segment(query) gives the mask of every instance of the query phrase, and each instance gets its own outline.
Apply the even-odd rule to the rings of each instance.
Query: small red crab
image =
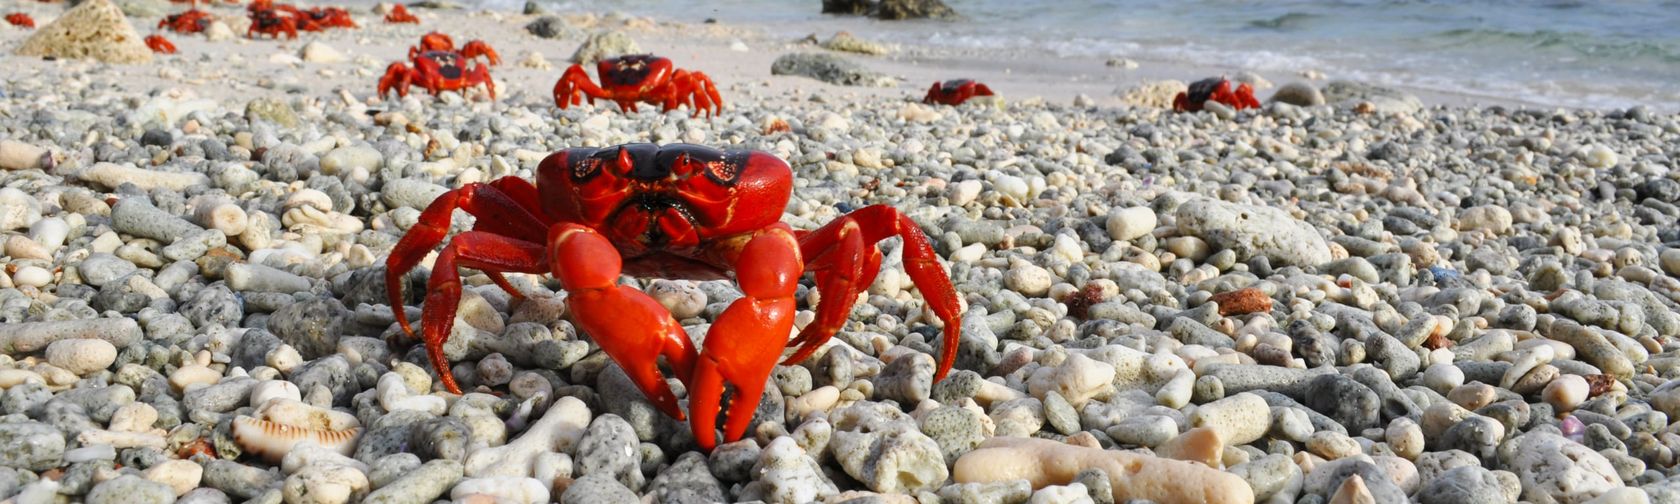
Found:
[[[348,10],[337,7],[316,7],[305,9],[298,9],[290,5],[280,5],[279,9],[291,12],[298,21],[299,29],[312,32],[321,31],[327,28],[358,28]]]
[[[1246,83],[1238,85],[1233,92],[1230,80],[1223,77],[1214,77],[1197,81],[1189,84],[1187,91],[1179,93],[1175,98],[1173,107],[1175,111],[1200,111],[1206,101],[1212,100],[1239,110],[1250,108],[1260,108],[1260,104],[1254,96],[1252,87]]]
[[[413,24],[417,24],[421,21],[409,12],[404,5],[396,4],[389,13],[387,13],[384,19],[387,23],[398,24],[404,23]]]
[[[250,21],[246,37],[254,39],[262,35],[268,35],[277,40],[282,33],[286,35],[288,39],[296,39],[298,28],[296,18],[275,9],[258,9],[249,11]]]
[[[151,35],[144,38],[145,43],[154,53],[169,54],[176,54],[177,48],[168,40],[160,35]]]
[[[923,103],[934,104],[959,105],[976,96],[995,96],[991,89],[984,84],[968,79],[956,79],[934,83],[924,98]]]
[[[702,450],[715,448],[720,399],[727,385],[736,391],[724,415],[724,440],[739,440],[745,433],[768,379],[787,345],[800,347],[785,363],[799,362],[821,347],[845,322],[859,293],[871,286],[883,258],[875,243],[901,236],[905,270],[944,326],[936,380],[942,379],[954,361],[958,347],[960,305],[957,294],[918,224],[888,205],[861,208],[813,231],[796,231],[779,220],[793,189],[793,173],[786,162],[766,152],[740,150],[723,151],[696,145],[631,144],[604,148],[576,148],[553,153],[538,165],[535,185],[516,176],[467,185],[436,198],[392,251],[386,263],[387,291],[399,327],[413,335],[402,304],[402,278],[446,237],[456,208],[478,217],[473,230],[455,235],[435,258],[422,314],[422,339],[445,388],[459,392],[442,349],[454,323],[462,289],[457,268],[477,268],[518,299],[524,298],[503,276],[503,272],[552,273],[567,293],[567,310],[578,327],[622,367],[648,399],[668,416],[685,418],[657,365],[663,356],[688,391],[691,430]],[[698,352],[682,327],[663,306],[642,291],[618,284],[621,274],[696,279],[726,279],[732,273],[744,296],[718,315]],[[820,300],[816,316],[791,342],[798,282],[805,272],[814,272]]]
[[[598,87],[591,81],[581,65],[573,64],[554,85],[553,94],[556,105],[563,109],[571,105],[579,105],[585,97],[592,103],[598,98],[617,102],[621,110],[637,111],[637,102],[661,104],[665,113],[687,104],[697,116],[703,112],[709,115],[716,114],[722,106],[722,101],[712,80],[705,73],[675,68],[668,58],[644,54],[604,59],[597,62],[597,72],[604,87]]]
[[[178,14],[170,15],[162,19],[156,27],[160,29],[167,29],[179,33],[198,33],[207,29],[214,20],[209,13],[197,9],[195,0],[189,9]]]
[[[5,15],[5,20],[12,25],[23,28],[29,28],[31,29],[36,27],[34,20],[28,14],[22,13],[13,13]]]
[[[441,33],[433,32],[423,36],[419,45],[410,48],[409,57],[413,68],[399,61],[391,64],[378,84],[377,90],[380,97],[384,97],[390,90],[395,89],[399,96],[406,97],[410,84],[416,84],[426,88],[435,96],[443,91],[459,91],[481,84],[485,86],[491,98],[495,99],[495,87],[487,68],[483,63],[476,63],[469,72],[466,64],[480,56],[485,57],[489,65],[496,65],[500,63],[499,57],[493,49],[482,41],[470,41],[457,52],[451,38]]]

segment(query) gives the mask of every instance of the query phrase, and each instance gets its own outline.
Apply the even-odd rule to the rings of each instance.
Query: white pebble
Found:
[[[993,182],[994,189],[1002,196],[1006,199],[1006,203],[1013,203],[1014,206],[1022,206],[1026,201],[1030,188],[1026,180],[1012,175],[1000,175]]]
[[[117,358],[117,349],[112,343],[99,339],[69,339],[53,342],[46,350],[46,357],[49,363],[82,376],[108,368]]]
[[[53,278],[53,274],[49,271],[43,268],[35,266],[25,266],[18,269],[12,276],[12,281],[19,286],[42,287],[52,282]]]
[[[1131,240],[1142,237],[1150,233],[1158,224],[1158,218],[1153,209],[1146,207],[1133,207],[1121,209],[1113,209],[1109,212],[1106,223],[1107,230],[1111,238],[1117,240]]]
[[[1553,406],[1554,410],[1560,412],[1572,411],[1579,405],[1586,400],[1590,392],[1590,385],[1582,376],[1567,374],[1554,379],[1544,388],[1542,396],[1545,401]]]
[[[1614,166],[1618,163],[1618,156],[1616,152],[1605,146],[1601,145],[1595,145],[1585,151],[1585,162],[1588,167],[1599,169],[1608,168]]]
[[[1036,297],[1046,295],[1053,281],[1051,273],[1045,268],[1019,260],[1005,275],[1004,281],[1007,288],[1028,296]]]

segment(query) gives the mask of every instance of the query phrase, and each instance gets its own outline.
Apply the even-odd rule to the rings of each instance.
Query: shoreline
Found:
[[[1133,86],[1164,80],[1190,82],[1207,76],[1238,74],[1242,69],[1163,61],[1137,60],[1138,68],[1113,67],[1101,58],[1064,56],[1028,50],[998,51],[890,44],[896,51],[879,56],[834,52],[783,34],[791,29],[745,24],[692,23],[656,18],[626,17],[631,35],[644,51],[671,57],[678,67],[707,72],[722,90],[764,84],[773,92],[796,90],[852,95],[920,97],[930,83],[953,78],[969,78],[988,84],[1007,100],[1042,99],[1065,104],[1084,94],[1094,106],[1122,106],[1121,95]],[[540,16],[488,10],[464,11],[417,9],[424,24],[389,26],[365,9],[354,12],[362,28],[302,34],[294,41],[236,39],[210,43],[202,37],[165,33],[181,50],[180,55],[160,57],[176,63],[151,67],[185,66],[178,77],[167,71],[150,71],[142,65],[117,65],[91,70],[118,75],[121,85],[138,92],[169,88],[193,89],[198,96],[226,100],[254,92],[249,79],[231,79],[235,87],[227,89],[207,78],[195,83],[191,76],[211,72],[252,74],[317,95],[345,88],[365,102],[385,65],[402,58],[409,44],[445,21],[452,24],[448,32],[459,44],[475,38],[487,41],[501,53],[504,65],[490,69],[505,94],[546,95],[582,38],[540,39],[525,32],[524,25]],[[769,66],[776,56],[791,52],[829,52],[900,80],[897,87],[884,88],[838,86],[800,77],[770,75]],[[1394,88],[1418,96],[1425,104],[1458,107],[1504,106],[1537,109],[1562,108],[1517,100],[1402,86]],[[347,56],[347,63],[299,63],[290,58],[309,41],[321,41]],[[835,17],[807,24],[834,28],[811,33],[823,40],[841,31],[871,27],[883,22],[862,18]],[[1256,72],[1275,87],[1255,89],[1263,103],[1278,86],[1297,81],[1320,87],[1338,76],[1314,80],[1286,73]],[[78,62],[55,63],[15,57],[28,68],[52,74]],[[521,61],[529,51],[541,52],[552,69],[521,68]],[[11,29],[0,31],[0,46],[13,49],[28,33]],[[241,8],[218,5],[207,8],[216,16],[244,16]],[[561,16],[588,16],[609,25],[617,14],[564,12]],[[156,19],[129,19],[145,35]],[[737,39],[748,46],[746,53],[729,49]],[[56,5],[32,9],[44,13]],[[36,15],[42,25],[50,20]]]

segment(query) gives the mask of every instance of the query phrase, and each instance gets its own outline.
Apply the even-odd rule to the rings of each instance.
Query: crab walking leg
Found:
[[[422,316],[422,336],[428,355],[447,390],[453,393],[461,393],[443,351],[443,346],[452,331],[462,291],[457,267],[468,267],[487,271],[541,273],[547,266],[543,245],[483,231],[470,231],[456,236],[440,253],[435,264],[436,268],[428,283],[428,291]]]
[[[400,97],[406,97],[412,80],[412,75],[407,65],[401,62],[395,62],[388,66],[386,73],[379,81],[377,90],[380,98],[385,98],[391,89],[395,89]]]
[[[959,313],[961,306],[955,290],[933,251],[925,235],[917,225],[895,208],[884,205],[872,205],[855,211],[815,231],[804,235],[800,241],[802,253],[817,256],[836,244],[843,237],[838,228],[854,226],[861,231],[864,246],[872,248],[878,242],[892,236],[903,238],[903,260],[905,270],[929,307],[944,324],[939,365],[935,380],[942,380],[954,362],[960,335]],[[805,329],[811,334],[801,334],[799,340],[805,346],[819,346],[832,336],[840,325],[820,326],[814,322]],[[857,284],[860,290],[872,283],[875,269],[866,270],[867,278],[859,277]],[[849,313],[851,297],[845,303],[842,309]],[[824,300],[830,299],[826,290],[820,290]]]
[[[475,65],[471,73],[470,83],[482,83],[492,100],[496,100],[496,93],[495,84],[488,71],[488,67],[481,63]]]
[[[789,345],[801,346],[796,353],[785,360],[784,364],[798,363],[808,357],[842,327],[852,310],[857,294],[871,284],[878,271],[881,259],[879,251],[865,242],[858,224],[855,220],[841,219],[801,238],[803,253],[808,259],[806,270],[815,273],[818,289],[821,299],[815,318]]]
[[[792,327],[796,304],[794,296],[803,267],[798,243],[784,223],[756,233],[741,245],[727,244],[723,247],[740,246],[731,259],[727,249],[720,252],[735,271],[738,284],[745,296],[735,301],[721,313],[707,334],[702,352],[689,382],[690,427],[700,448],[709,451],[717,445],[715,429],[724,385],[734,385],[734,393],[724,420],[724,441],[729,442],[742,438],[752,418],[771,372],[778,361]]]
[[[622,271],[622,257],[607,238],[594,230],[574,223],[561,223],[551,228],[547,238],[550,250],[549,266],[568,294],[568,308],[579,328],[589,335],[625,372],[650,401],[666,414],[677,419],[684,419],[676,398],[658,369],[657,358],[663,355],[681,378],[693,373],[697,356],[692,341],[664,306],[642,291],[617,284]]]
[[[546,236],[545,221],[534,215],[520,203],[492,185],[473,183],[447,193],[433,201],[421,215],[416,223],[394,247],[386,262],[386,282],[388,298],[397,321],[404,331],[412,335],[412,329],[402,308],[402,276],[415,267],[425,255],[436,247],[447,235],[454,210],[459,208],[478,218],[474,230],[512,237],[529,242],[541,242]]]

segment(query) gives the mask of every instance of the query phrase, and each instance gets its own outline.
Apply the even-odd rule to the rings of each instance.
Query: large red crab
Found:
[[[467,63],[482,55],[490,65],[499,65],[500,59],[496,52],[484,42],[476,40],[470,41],[459,50],[455,49],[454,42],[447,35],[433,32],[423,36],[419,45],[410,48],[409,57],[413,68],[399,61],[392,63],[378,83],[378,95],[383,98],[392,88],[401,96],[406,97],[410,84],[423,86],[435,96],[443,91],[459,91],[481,84],[485,86],[491,98],[495,99],[495,87],[487,68],[483,63],[475,63],[471,70],[467,69]]]
[[[644,54],[604,59],[597,62],[597,73],[603,85],[598,86],[591,82],[583,67],[576,64],[570,66],[554,86],[553,94],[556,105],[563,109],[571,105],[579,105],[585,97],[592,103],[597,99],[611,100],[617,103],[621,110],[637,111],[637,102],[660,104],[664,113],[687,104],[696,114],[717,114],[723,103],[712,80],[702,72],[675,68],[668,58]]]
[[[991,89],[984,84],[968,79],[955,79],[934,83],[924,98],[923,103],[933,104],[958,105],[975,96],[995,96]]]
[[[652,403],[674,419],[684,417],[657,366],[662,355],[688,390],[691,429],[702,450],[716,447],[715,429],[725,385],[734,386],[734,396],[724,416],[726,442],[742,438],[767,381],[785,346],[801,346],[786,362],[795,363],[811,355],[843,325],[859,293],[871,286],[883,257],[873,244],[893,236],[902,237],[905,270],[944,326],[937,380],[945,375],[956,357],[960,304],[956,293],[921,229],[890,205],[867,206],[813,231],[795,231],[779,220],[794,185],[788,163],[768,153],[743,150],[722,151],[703,146],[634,144],[602,148],[576,148],[553,153],[539,164],[535,185],[515,176],[463,186],[436,199],[394,248],[386,263],[387,289],[394,315],[404,331],[413,334],[402,305],[401,279],[445,238],[456,208],[478,217],[472,230],[456,235],[437,256],[429,279],[421,325],[427,352],[446,389],[459,393],[443,351],[463,291],[457,268],[477,268],[518,299],[524,297],[502,276],[504,272],[552,273],[567,293],[568,310],[577,326],[618,363]],[[725,279],[732,272],[744,295],[716,317],[698,354],[683,328],[660,303],[641,291],[618,284],[621,274],[696,279]],[[820,300],[815,319],[790,342],[797,284],[804,272],[814,272]]]
[[[1252,87],[1248,84],[1240,84],[1233,91],[1231,81],[1223,77],[1213,77],[1191,83],[1186,92],[1181,92],[1175,97],[1173,107],[1175,111],[1200,111],[1206,101],[1212,100],[1239,110],[1250,108],[1259,108],[1260,104],[1254,96]]]

